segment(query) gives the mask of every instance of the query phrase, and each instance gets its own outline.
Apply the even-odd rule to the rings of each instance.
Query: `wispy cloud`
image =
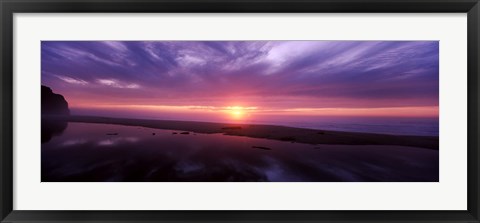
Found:
[[[439,46],[437,41],[197,41],[42,41],[42,83],[64,92],[75,91],[78,101],[99,100],[104,97],[111,101],[134,104],[139,101],[153,101],[157,104],[171,106],[195,105],[220,107],[241,104],[246,107],[324,108],[339,107],[343,108],[386,107],[438,106],[438,96]],[[135,91],[120,91],[123,89],[135,89]],[[69,83],[68,87],[57,83]],[[59,76],[53,74],[69,74]]]
[[[137,84],[131,83],[123,83],[117,80],[113,79],[97,79],[97,83],[98,83],[101,85],[107,86],[109,87],[120,88],[135,89],[141,87]]]
[[[57,75],[56,77],[65,82],[71,84],[80,85],[84,85],[88,84],[88,82],[81,79],[69,77],[67,76],[63,76]]]

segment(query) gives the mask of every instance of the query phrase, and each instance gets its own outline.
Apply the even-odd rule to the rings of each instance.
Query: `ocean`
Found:
[[[87,115],[108,117],[165,120],[195,121],[206,122],[254,124],[277,125],[292,127],[305,128],[324,130],[373,133],[397,135],[437,136],[439,136],[439,118],[399,117],[371,117],[323,116],[293,116],[289,115],[263,116],[258,115],[247,116],[237,120],[232,119],[227,115],[220,116],[206,115],[192,115],[176,114],[154,113],[149,114],[142,112],[135,113],[131,112],[107,111],[83,111],[75,108],[72,113],[74,115]]]
[[[430,136],[439,136],[439,123],[438,118],[391,118],[377,117],[373,118],[369,117],[359,117],[355,118],[349,117],[315,117],[308,120],[299,121],[281,120],[270,121],[250,120],[247,123],[254,124],[263,124],[280,125],[292,127],[316,129],[337,131],[358,132],[398,135],[407,135]]]

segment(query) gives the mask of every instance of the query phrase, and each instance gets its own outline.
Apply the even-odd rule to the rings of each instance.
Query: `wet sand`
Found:
[[[42,120],[63,121],[71,122],[90,123],[113,124],[129,126],[138,126],[159,129],[165,129],[181,131],[188,131],[198,133],[222,133],[226,135],[241,136],[286,141],[294,143],[337,145],[386,145],[405,146],[438,150],[439,146],[439,137],[435,136],[404,136],[381,134],[317,130],[313,129],[298,128],[281,126],[269,125],[235,124],[186,121],[158,120],[137,119],[115,118],[87,116],[42,116]]]
[[[64,131],[52,137],[48,142],[42,143],[41,163],[42,182],[221,182],[439,182],[439,154],[437,150],[400,146],[378,145],[317,145],[248,137],[226,135],[222,133],[210,134],[189,132],[189,134],[181,134],[182,131],[110,124],[70,122]]]

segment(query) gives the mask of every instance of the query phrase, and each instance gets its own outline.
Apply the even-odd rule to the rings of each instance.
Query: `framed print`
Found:
[[[478,70],[478,1],[321,1],[162,1],[2,1],[1,76],[2,119],[1,124],[1,222],[71,222],[76,221],[95,222],[140,221],[163,222],[275,222],[322,222],[417,221],[479,222]]]

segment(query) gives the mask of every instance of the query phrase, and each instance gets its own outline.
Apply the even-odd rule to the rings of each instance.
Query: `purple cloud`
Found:
[[[181,105],[224,106],[226,100],[246,101],[254,106],[287,107],[291,106],[304,107],[385,107],[408,106],[438,106],[439,46],[438,41],[202,41],[198,42],[186,41],[42,41],[42,82],[73,101],[84,101],[90,99],[123,102],[153,103],[165,105]]]

